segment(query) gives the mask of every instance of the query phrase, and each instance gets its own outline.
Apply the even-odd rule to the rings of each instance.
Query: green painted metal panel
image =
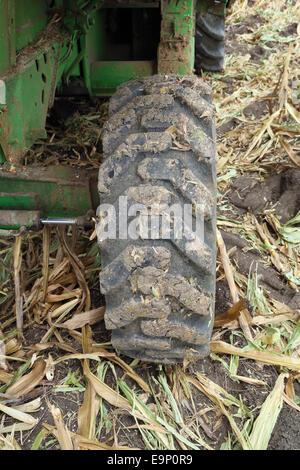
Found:
[[[78,33],[73,35],[69,35],[64,38],[64,40],[59,43],[54,44],[53,46],[59,55],[56,79],[56,87],[62,87],[63,85],[67,85],[71,75],[74,77],[81,77],[81,64],[77,62],[80,52],[79,48]]]
[[[158,50],[158,73],[192,74],[194,69],[195,47],[195,0],[161,0],[161,12],[162,16],[161,29],[161,41]]]
[[[120,84],[135,78],[152,75],[155,71],[155,66],[154,61],[118,61],[112,62],[108,61],[94,62],[91,68],[91,85],[93,94],[110,95],[116,88]]]
[[[52,3],[47,0],[17,0],[15,12],[15,20],[16,42],[16,50],[19,51],[26,46],[35,40],[37,36],[45,27],[48,21],[49,4]]]
[[[10,64],[10,59],[8,41],[9,38],[8,33],[8,24],[7,20],[8,16],[8,0],[0,0],[0,13],[1,11],[0,18],[0,73],[7,69]]]
[[[39,206],[39,200],[37,194],[33,193],[9,193],[0,192],[0,206],[1,210],[37,210]],[[2,189],[2,183],[1,186]]]
[[[15,72],[12,76],[4,77],[6,89],[6,105],[0,112],[0,144],[5,154],[7,159],[13,163],[17,163],[26,150],[38,139],[46,136],[45,127],[45,122],[50,99],[53,88],[54,70],[55,56],[51,47],[49,51],[39,52],[26,63],[20,61]]]
[[[15,44],[15,32],[14,28],[15,24],[15,9],[14,0],[0,0],[0,75],[7,69],[15,64],[16,57]]]
[[[74,217],[83,216],[91,209],[95,210],[99,204],[99,197],[97,189],[97,171],[90,171],[62,166],[48,167],[43,167],[17,168],[13,170],[5,164],[0,169],[0,184],[1,188],[0,199],[0,210],[39,210],[42,217]]]
[[[158,6],[159,2],[127,2],[120,0],[104,3],[100,0],[8,0],[0,0],[0,58],[0,85],[4,83],[0,91],[0,99],[3,88],[6,96],[6,103],[0,102],[0,164],[4,162],[4,157],[14,164],[20,163],[24,154],[38,138],[45,137],[45,121],[48,109],[53,101],[55,90],[75,84],[91,95],[111,95],[119,84],[138,77],[151,75],[157,72],[186,74],[193,72],[194,60],[194,41],[195,0],[161,0],[161,39],[158,52],[158,68],[155,60],[132,60],[135,51],[139,57],[147,48],[129,39],[130,31],[145,42],[144,46],[151,44],[149,56],[152,56],[152,46],[159,40],[148,34],[143,40],[143,30],[131,27],[139,17],[132,8],[141,7],[154,11]],[[121,23],[121,30],[127,34],[125,42],[112,42],[108,28],[113,19],[111,7],[129,7],[134,12],[128,24]],[[46,23],[58,12],[58,22],[57,31],[51,32],[56,22]],[[115,53],[115,59],[126,59],[111,61]],[[59,10],[50,10],[53,6]],[[47,34],[43,33],[47,25]],[[158,26],[160,18],[157,14]],[[125,51],[125,58],[121,53]]]

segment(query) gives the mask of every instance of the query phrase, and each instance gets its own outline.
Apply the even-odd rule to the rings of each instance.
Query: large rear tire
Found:
[[[103,225],[98,225],[98,238],[101,252],[102,266],[100,281],[101,290],[106,298],[105,324],[108,329],[112,329],[112,343],[115,349],[127,356],[152,362],[167,363],[180,363],[185,358],[201,358],[208,354],[214,314],[215,268],[215,200],[216,196],[214,111],[211,102],[211,92],[207,84],[194,76],[158,75],[122,84],[110,101],[109,119],[105,126],[103,135],[104,161],[99,172],[100,202],[113,205],[119,215],[119,196],[127,196],[127,211],[134,202],[155,210],[161,224],[169,216],[167,208],[174,203],[183,208],[185,204],[193,204],[194,210],[204,218],[204,235],[202,239],[197,237],[192,241],[174,235],[169,239],[162,238],[160,229],[147,239],[144,234],[137,239],[119,239],[119,231],[115,240],[103,237]],[[175,219],[171,217],[171,229]]]
[[[198,12],[196,16],[195,54],[195,68],[198,73],[202,70],[215,72],[223,70],[224,62],[225,29],[225,16],[219,16],[209,13]]]

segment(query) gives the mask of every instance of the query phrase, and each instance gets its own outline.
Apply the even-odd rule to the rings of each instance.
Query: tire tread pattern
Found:
[[[112,345],[122,354],[153,362],[173,363],[181,362],[186,358],[200,358],[208,354],[213,321],[215,277],[215,192],[216,186],[215,163],[215,136],[213,110],[211,103],[210,90],[206,83],[194,76],[183,77],[174,75],[156,76],[135,80],[120,86],[111,100],[109,113],[110,118],[105,127],[103,136],[104,148],[104,161],[99,171],[99,190],[101,203],[111,203],[117,209],[120,196],[126,195],[128,201],[156,207],[162,221],[168,203],[176,201],[182,206],[191,202],[204,220],[204,242],[195,238],[191,243],[183,238],[164,239],[160,233],[156,240],[140,236],[138,240],[103,240],[98,225],[98,238],[101,251],[102,269],[100,276],[100,287],[106,298],[105,322],[108,329],[112,329]]]

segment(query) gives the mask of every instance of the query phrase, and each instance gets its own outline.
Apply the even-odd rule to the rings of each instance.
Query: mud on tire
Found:
[[[127,356],[153,362],[168,363],[182,362],[184,358],[199,358],[208,355],[213,321],[215,281],[215,204],[216,187],[215,166],[215,130],[210,87],[195,76],[157,76],[135,80],[120,86],[110,102],[109,119],[105,126],[103,136],[104,161],[99,172],[99,190],[101,203],[113,204],[118,217],[120,196],[127,196],[128,211],[133,203],[156,208],[156,213],[161,223],[166,216],[166,207],[175,204],[193,204],[193,209],[204,217],[204,239],[196,237],[193,241],[183,238],[176,238],[176,234],[169,239],[162,239],[160,228],[150,239],[142,233],[137,240],[118,238],[114,240],[101,236],[100,223],[98,227],[98,238],[101,252],[102,268],[100,276],[100,288],[106,299],[105,325],[112,330],[112,344],[116,350]]]

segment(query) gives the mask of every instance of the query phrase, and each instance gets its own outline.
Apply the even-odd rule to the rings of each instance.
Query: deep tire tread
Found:
[[[101,201],[117,205],[119,196],[126,194],[129,201],[150,205],[158,203],[170,204],[177,200],[181,205],[192,201],[205,220],[205,240],[189,244],[183,239],[132,240],[99,240],[102,258],[102,271],[100,275],[101,290],[106,296],[107,305],[105,319],[107,328],[112,329],[112,343],[117,350],[126,355],[153,362],[182,362],[184,358],[201,358],[209,353],[209,340],[212,329],[215,279],[215,234],[214,230],[215,214],[215,134],[210,94],[208,85],[195,77],[165,76],[154,76],[120,85],[109,106],[111,117],[103,132],[105,160],[99,171],[99,189]],[[202,179],[197,178],[195,169],[201,161],[205,161],[205,174]],[[171,123],[173,115],[179,111],[181,116],[175,125]],[[188,131],[190,123],[193,123],[194,136]],[[158,214],[161,218],[165,217],[164,209]]]

